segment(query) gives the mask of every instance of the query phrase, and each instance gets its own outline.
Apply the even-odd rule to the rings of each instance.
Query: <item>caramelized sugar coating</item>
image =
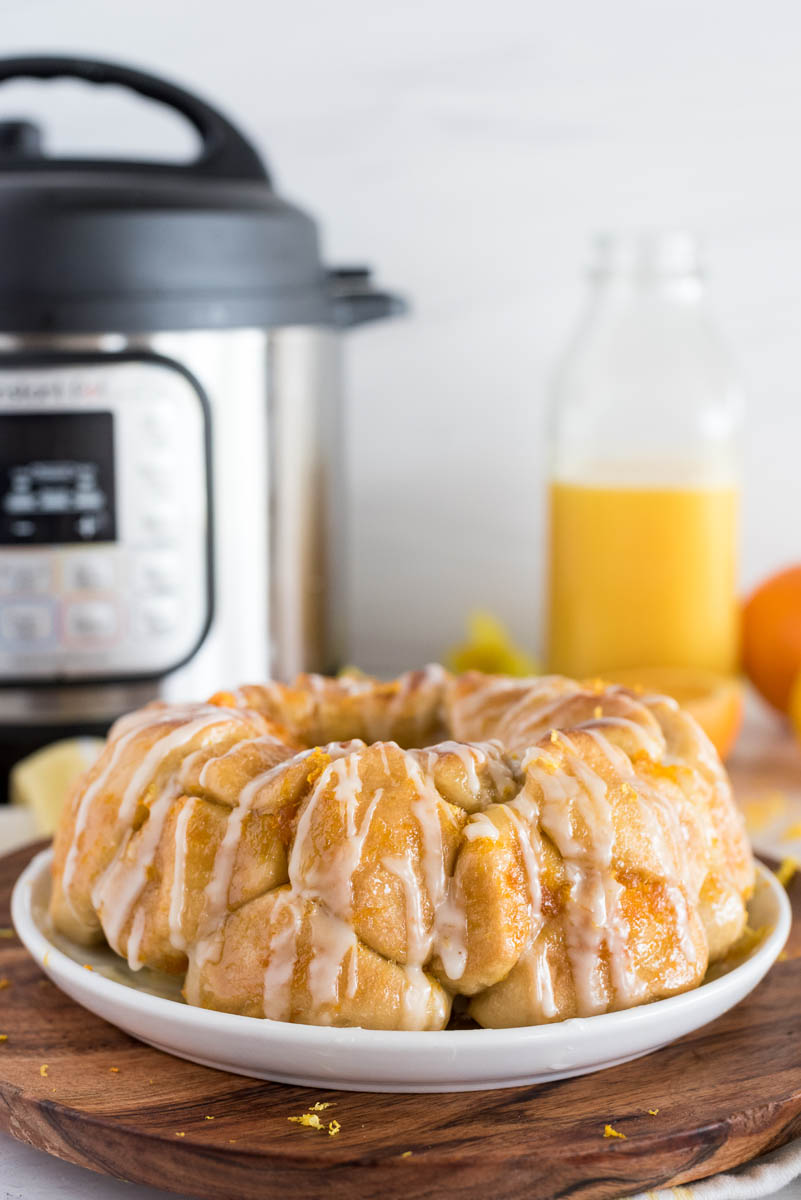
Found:
[[[65,812],[55,845],[51,914],[56,927],[80,943],[105,939],[129,962],[183,975],[188,1002],[225,1011],[298,1022],[394,1029],[441,1029],[447,1024],[454,995],[466,997],[471,1017],[486,1027],[537,1024],[634,1006],[692,988],[741,935],[754,874],[750,851],[721,761],[696,723],[669,699],[555,677],[521,680],[470,674],[456,678],[434,666],[388,683],[362,678],[301,676],[291,685],[247,686],[197,705],[148,707],[117,722],[99,761],[79,782]]]

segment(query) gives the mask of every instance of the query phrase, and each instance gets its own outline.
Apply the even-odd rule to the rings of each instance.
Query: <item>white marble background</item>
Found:
[[[578,311],[586,238],[597,227],[685,223],[705,235],[715,309],[743,367],[752,400],[744,535],[743,582],[801,556],[798,509],[801,450],[801,8],[791,0],[496,0],[491,4],[462,0],[228,0],[223,4],[186,0],[0,0],[0,51],[52,50],[118,56],[193,85],[224,106],[266,150],[282,189],[321,217],[330,262],[366,261],[414,302],[413,317],[353,335],[348,354],[352,537],[352,660],[390,669],[437,656],[457,634],[466,609],[488,605],[529,645],[538,642],[542,591],[542,423],[547,372]],[[63,87],[53,139],[57,148],[177,149],[188,145],[177,123],[109,94],[99,98]],[[0,114],[29,110],[36,94],[31,84],[0,91]]]

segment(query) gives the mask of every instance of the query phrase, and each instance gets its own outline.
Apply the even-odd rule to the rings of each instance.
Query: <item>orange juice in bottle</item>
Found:
[[[552,413],[552,455],[549,497],[549,573],[547,656],[549,669],[578,678],[624,667],[687,666],[734,672],[738,662],[737,600],[738,454],[743,400],[730,362],[705,311],[695,246],[688,235],[663,233],[597,240],[592,301],[578,334],[557,375]]]

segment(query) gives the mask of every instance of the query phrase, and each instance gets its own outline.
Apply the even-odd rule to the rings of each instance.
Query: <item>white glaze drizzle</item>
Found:
[[[558,1015],[558,1010],[553,989],[553,983],[550,966],[548,960],[548,945],[543,936],[534,942],[529,951],[528,957],[534,994],[540,1014],[547,1019],[552,1019]]]
[[[118,809],[116,821],[117,830],[125,830],[116,852],[92,888],[92,902],[99,916],[107,941],[119,953],[120,938],[133,907],[145,886],[170,808],[183,789],[180,776],[169,779],[149,804],[147,818],[136,834],[131,825],[143,791],[148,787],[168,756],[207,729],[231,718],[231,711],[209,706],[203,716],[172,730],[156,742],[150,749],[128,783]],[[136,836],[135,848],[129,857],[128,850]]]
[[[645,986],[631,967],[628,951],[629,928],[619,906],[623,887],[615,880],[611,868],[615,827],[605,781],[585,762],[567,734],[557,735],[564,752],[566,770],[554,770],[553,758],[540,767],[544,754],[532,749],[524,761],[531,776],[539,785],[543,798],[540,822],[562,855],[571,897],[562,912],[565,941],[573,977],[579,1016],[604,1011],[610,1004],[603,978],[602,955],[604,945],[608,952],[610,982],[622,1004],[634,1003],[644,994]],[[611,761],[621,752],[596,730],[593,739]]]
[[[638,743],[641,750],[653,759],[659,759],[664,750],[664,744],[660,739],[657,732],[649,729],[642,724],[629,718],[617,716],[603,716],[592,720],[581,727],[591,734],[605,727],[609,729],[622,728],[630,732]],[[591,724],[594,728],[585,728]]]
[[[151,725],[174,720],[176,715],[175,710],[168,711],[163,708],[152,710],[146,708],[130,714],[116,723],[112,731],[108,761],[98,773],[92,783],[85,788],[78,807],[70,845],[66,856],[62,879],[63,892],[77,917],[70,896],[70,892],[77,864],[80,844],[94,800],[108,784],[110,778],[123,751],[141,729]]]
[[[446,888],[446,878],[443,841],[440,814],[441,799],[431,780],[426,777],[415,758],[408,753],[403,753],[404,764],[409,778],[417,791],[413,804],[413,811],[420,830],[420,858],[425,889],[434,912],[443,899]]]
[[[494,739],[485,743],[488,766],[495,790],[500,801],[506,800],[509,794],[519,790],[520,776],[518,767],[513,760],[507,759],[504,749],[500,742]]]
[[[269,959],[263,977],[263,1009],[265,1017],[281,1021],[290,1020],[292,1008],[292,985],[297,956],[297,944],[301,926],[302,914],[298,899],[290,890],[279,894],[273,906],[270,918],[271,935],[269,939]]]
[[[455,756],[460,762],[464,769],[468,789],[474,798],[479,797],[481,790],[481,783],[478,773],[478,766],[487,764],[488,755],[482,746],[478,745],[453,741],[444,741],[439,743],[429,751],[429,769],[433,769],[434,764],[439,754],[449,754]]]
[[[119,828],[127,828],[133,820],[142,794],[154,778],[169,755],[192,741],[196,736],[211,727],[231,720],[232,711],[212,707],[210,713],[208,709],[204,715],[175,728],[157,741],[149,750],[131,776],[122,796],[117,815],[117,824]]]
[[[405,901],[406,943],[406,959],[408,963],[418,966],[425,962],[431,950],[433,932],[425,918],[424,909],[423,888],[413,860],[409,855],[394,856],[386,855],[381,860],[382,866],[399,880],[403,886]]]
[[[464,895],[458,879],[454,876],[448,880],[446,895],[435,912],[434,933],[435,946],[445,972],[449,980],[455,982],[462,978],[466,967],[468,954],[468,928],[466,907]]]
[[[525,750],[545,732],[551,727],[553,715],[571,698],[572,693],[568,691],[543,704],[538,690],[526,694],[503,715],[501,726],[501,739],[508,750]]]
[[[524,792],[505,808],[516,834],[525,871],[532,931],[531,938],[535,938],[542,925],[542,891],[540,875],[540,865],[534,846],[534,837],[538,842],[539,809]]]
[[[393,743],[381,744],[378,754],[390,778],[389,750],[399,755],[415,791],[412,807],[419,829],[419,873],[409,856],[384,856],[381,864],[401,881],[405,897],[407,957],[402,992],[402,1018],[405,1028],[425,1027],[433,987],[421,967],[431,955],[436,931],[434,922],[426,916],[426,897],[433,913],[442,912],[441,932],[445,957],[453,970],[462,974],[466,957],[466,919],[454,892],[449,898],[439,811],[440,797],[411,752],[402,751]],[[361,755],[349,754],[326,767],[301,812],[289,861],[289,876],[294,895],[322,903],[330,910],[330,919],[341,924],[352,916],[354,873],[358,870],[375,811],[383,796],[383,788],[376,788],[364,809],[359,763]],[[346,837],[321,853],[312,841],[315,809],[333,785],[335,803],[340,807]],[[313,1004],[324,1003],[323,994],[329,995],[333,959],[341,950],[340,969],[352,943],[339,940],[332,955],[324,951],[322,942],[315,941],[309,971]],[[326,986],[311,983],[315,960],[322,953],[324,962],[318,979],[330,981]],[[355,988],[355,950],[351,956],[349,988]]]
[[[377,789],[360,821],[358,815],[362,783],[359,771],[359,752],[349,754],[328,764],[318,780],[300,816],[289,860],[288,870],[290,882],[297,893],[315,899],[322,899],[337,916],[345,920],[351,916],[353,899],[353,875],[359,865],[374,813],[383,793],[383,789]],[[312,841],[312,822],[317,805],[333,783],[336,801],[342,810],[346,835],[339,843],[328,847],[321,854]]]
[[[471,814],[463,831],[464,838],[470,842],[484,838],[496,842],[501,834],[486,812],[482,812]]]
[[[340,982],[347,959],[350,969],[345,978],[347,995],[354,996],[358,986],[357,947],[357,937],[352,927],[320,906],[310,915],[311,954],[307,977],[309,991],[315,1018],[322,1023],[330,1024],[340,997]]]
[[[143,965],[140,955],[141,945],[144,931],[146,915],[144,907],[140,906],[135,910],[127,945],[127,959],[129,967],[137,972]]]
[[[407,964],[401,968],[403,972],[401,991],[401,1028],[409,1030],[424,1029],[428,1025],[430,1016],[429,1009],[432,999],[436,996],[431,983],[421,966],[413,964]]]
[[[128,850],[134,836],[132,829],[126,831],[115,856],[104,873],[100,877],[92,892],[92,901],[101,921],[106,940],[117,953],[122,954],[120,938],[133,908],[147,882],[149,868],[155,856],[165,821],[172,805],[181,792],[180,784],[173,780],[158,795],[150,806],[148,819],[136,834],[136,847],[129,857]]]
[[[183,930],[183,921],[186,887],[185,882],[188,845],[188,828],[195,809],[196,802],[194,798],[187,798],[182,807],[175,824],[175,838],[173,875],[170,893],[169,916],[170,944],[177,950],[185,950],[187,945]]]
[[[309,757],[314,751],[308,748],[283,760],[255,776],[241,789],[237,804],[229,812],[223,837],[216,850],[213,866],[204,891],[204,909],[193,956],[198,966],[202,966],[208,959],[218,954],[222,943],[223,921],[228,909],[229,895],[245,822],[262,791],[289,767]],[[332,743],[324,749],[331,759],[353,751],[353,745]],[[205,784],[204,776],[209,763],[201,770],[200,783]]]
[[[640,817],[647,830],[647,840],[659,866],[665,891],[673,906],[676,932],[685,958],[690,965],[698,962],[698,950],[690,934],[687,900],[677,878],[680,871],[686,878],[691,871],[695,856],[687,840],[687,833],[674,803],[670,802],[652,785],[638,777],[628,756],[597,731],[592,731],[591,735],[613,767],[629,785],[630,794],[636,803]],[[700,888],[701,878],[694,880],[694,892]],[[670,834],[670,844],[665,835],[666,826]],[[687,851],[682,862],[678,856]]]

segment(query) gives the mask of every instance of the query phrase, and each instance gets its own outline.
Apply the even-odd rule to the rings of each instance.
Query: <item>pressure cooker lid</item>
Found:
[[[195,127],[202,141],[198,159],[186,164],[106,160],[54,159],[43,153],[38,128],[25,120],[0,124],[0,331],[25,332],[142,331],[322,323],[335,319],[328,274],[322,266],[315,222],[274,193],[267,170],[254,148],[221,114],[200,99],[156,77],[118,65],[68,57],[0,58],[0,79],[74,77],[93,83],[122,85],[180,111]]]

